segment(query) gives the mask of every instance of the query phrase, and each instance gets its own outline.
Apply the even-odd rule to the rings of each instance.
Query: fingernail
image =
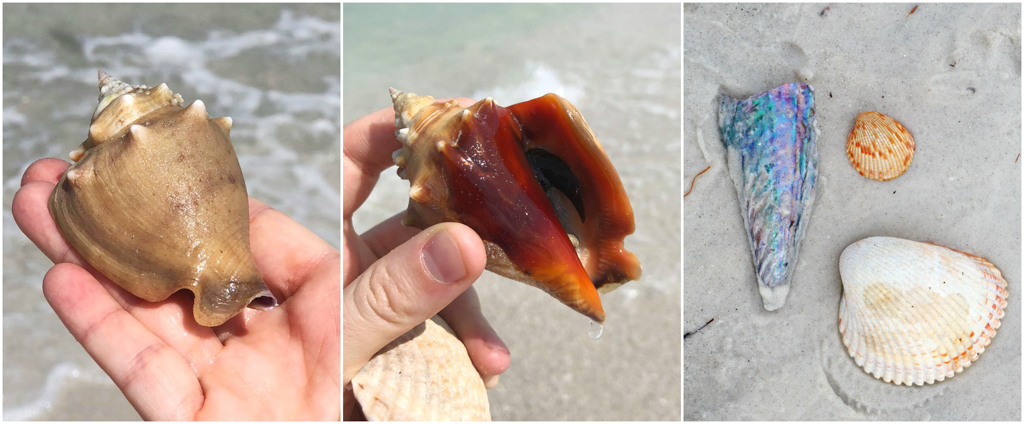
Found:
[[[508,348],[500,338],[492,331],[490,332],[486,332],[483,336],[483,340],[485,344],[489,349],[502,351],[507,353],[510,352]]]
[[[499,381],[499,375],[490,375],[492,376],[484,377],[483,380],[486,389],[491,389],[497,386],[497,385]]]
[[[445,284],[454,283],[466,277],[467,271],[463,263],[460,249],[455,241],[446,231],[442,230],[433,236],[424,247],[422,255],[422,262],[429,275],[436,281]]]

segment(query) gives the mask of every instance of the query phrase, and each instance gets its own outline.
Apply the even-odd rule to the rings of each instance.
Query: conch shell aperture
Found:
[[[49,200],[49,210],[64,238],[90,265],[126,290],[147,301],[161,301],[182,288],[195,293],[194,317],[203,326],[219,326],[248,306],[266,310],[278,304],[260,276],[249,246],[248,198],[240,166],[229,138],[231,118],[210,119],[201,100],[183,108],[183,99],[164,84],[155,87],[131,86],[100,71],[100,99],[87,138],[70,156],[75,162],[60,180]]]
[[[487,270],[541,288],[575,310],[600,323],[606,317],[598,294],[640,277],[641,269],[636,256],[623,248],[623,239],[634,231],[633,211],[618,175],[579,111],[569,101],[552,94],[507,107],[498,106],[490,97],[465,108],[455,101],[435,102],[433,98],[391,89],[401,149],[393,155],[400,176],[410,181],[410,202],[403,224],[423,229],[440,222],[462,222],[475,230],[484,241],[488,253]]]

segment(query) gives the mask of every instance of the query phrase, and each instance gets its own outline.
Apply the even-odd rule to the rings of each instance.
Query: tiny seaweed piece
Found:
[[[685,333],[684,335],[684,339],[688,338],[692,335],[700,331],[712,322],[714,321],[714,318],[713,318],[707,322],[699,328],[693,331]]]
[[[705,172],[709,170],[711,166],[709,164],[709,166],[699,173],[692,178],[690,188],[684,195],[685,198],[692,190],[693,189],[696,178],[698,177]]]

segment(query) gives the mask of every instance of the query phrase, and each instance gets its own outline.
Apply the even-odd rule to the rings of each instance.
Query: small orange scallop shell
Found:
[[[873,180],[886,181],[899,177],[909,166],[913,158],[915,150],[915,142],[913,137],[905,127],[890,117],[877,112],[863,112],[858,115],[855,125],[847,140],[847,152],[851,165],[862,175]]]

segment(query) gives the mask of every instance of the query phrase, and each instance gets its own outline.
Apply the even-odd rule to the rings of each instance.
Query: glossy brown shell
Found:
[[[421,229],[440,222],[462,222],[477,231],[488,250],[488,270],[543,289],[567,305],[600,323],[605,319],[599,295],[641,275],[640,261],[623,247],[623,239],[634,231],[633,211],[618,174],[578,110],[565,99],[552,94],[504,108],[487,98],[465,108],[453,101],[436,103],[432,97],[391,90],[396,113],[397,136],[404,146],[394,156],[400,175],[410,181],[410,201],[404,223]],[[569,193],[543,186],[534,170],[537,160],[558,163],[557,171],[575,182]]]
[[[77,160],[60,180],[50,198],[49,209],[64,238],[90,265],[129,292],[148,301],[161,301],[182,288],[195,293],[194,317],[203,326],[219,326],[250,304],[264,309],[277,304],[263,282],[249,248],[248,198],[241,169],[229,138],[230,118],[210,119],[201,100],[183,109],[180,98],[163,85],[155,88],[128,86],[101,73],[101,109],[97,110],[87,140],[71,156]]]

